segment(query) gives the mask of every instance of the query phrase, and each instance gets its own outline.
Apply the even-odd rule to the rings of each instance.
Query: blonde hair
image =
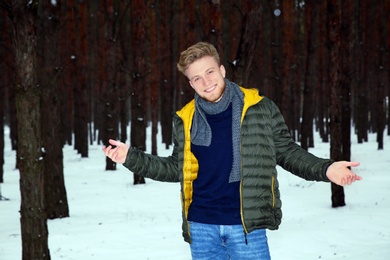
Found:
[[[220,58],[218,53],[216,49],[212,44],[205,42],[199,42],[186,49],[185,51],[181,52],[179,62],[177,63],[177,67],[179,71],[185,75],[187,75],[185,73],[189,66],[194,62],[206,56],[210,56],[214,58],[217,62],[219,67],[220,65]]]

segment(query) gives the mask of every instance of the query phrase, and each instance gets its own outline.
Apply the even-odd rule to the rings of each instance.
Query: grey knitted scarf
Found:
[[[243,100],[244,96],[238,85],[225,79],[226,86],[222,97],[220,101],[213,103],[207,101],[202,98],[195,92],[195,111],[191,131],[191,142],[196,145],[204,146],[208,146],[211,144],[212,132],[210,127],[207,121],[206,114],[215,115],[213,114],[218,114],[226,110],[232,102],[232,132],[233,158],[232,169],[229,178],[229,183],[240,181],[240,123],[243,105]]]

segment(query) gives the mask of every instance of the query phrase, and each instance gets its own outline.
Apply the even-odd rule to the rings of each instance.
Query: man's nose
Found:
[[[211,80],[209,76],[205,76],[203,82],[204,85],[209,85],[211,82]]]

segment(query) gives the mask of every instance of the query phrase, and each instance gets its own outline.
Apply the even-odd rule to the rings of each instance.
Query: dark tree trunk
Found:
[[[375,94],[375,111],[377,130],[377,136],[378,150],[384,150],[384,142],[383,144],[385,125],[386,118],[385,111],[385,87],[388,82],[386,82],[387,78],[386,77],[387,71],[385,70],[386,66],[386,52],[388,52],[388,47],[386,43],[386,13],[384,7],[384,0],[376,0],[375,21],[376,28],[375,30],[376,34],[378,34],[375,38],[377,39],[376,43],[377,53],[377,58],[375,62],[377,63],[375,67],[376,69],[375,73],[377,76],[377,82]]]
[[[146,37],[146,30],[147,26],[146,22],[147,16],[147,7],[145,1],[140,0],[132,1],[130,9],[131,11],[132,22],[131,26],[133,38],[131,43],[133,55],[133,70],[132,75],[133,75],[131,99],[131,146],[136,147],[142,151],[146,151],[146,117],[145,106],[146,82],[147,73],[148,69],[146,64],[147,52],[144,40]],[[144,184],[146,179],[134,173],[134,184]]]
[[[367,81],[368,75],[368,55],[367,51],[368,45],[367,31],[369,22],[369,13],[370,15],[369,1],[359,1],[358,11],[359,15],[358,23],[357,28],[357,34],[358,44],[356,47],[356,54],[353,56],[357,57],[356,76],[357,74],[356,96],[355,118],[357,138],[357,143],[363,143],[364,141],[368,141],[368,129],[369,125],[368,120],[369,116],[368,95]]]
[[[5,106],[6,98],[6,89],[8,89],[8,85],[9,83],[7,79],[9,74],[6,62],[0,62],[0,78],[3,80],[0,80],[0,128],[1,126],[0,133],[0,183],[4,183],[4,172],[3,168],[4,162],[4,121],[6,105]],[[0,35],[0,42],[3,42],[6,47],[6,39],[8,32],[4,29],[7,28],[7,17],[5,12],[0,8],[0,28],[4,31]],[[10,48],[2,47],[4,48],[0,53],[0,61],[6,61],[7,52],[10,52],[12,46],[7,46]],[[0,191],[0,201],[2,197],[1,194],[1,188]]]
[[[172,116],[174,107],[173,106],[174,89],[172,64],[175,64],[169,53],[173,51],[170,48],[172,39],[170,36],[170,22],[172,13],[169,0],[164,0],[162,1],[158,1],[156,7],[159,11],[159,22],[160,30],[158,30],[159,36],[158,47],[158,55],[161,62],[160,67],[165,69],[160,70],[160,93],[161,97],[160,106],[160,116],[162,136],[162,140],[167,150],[172,143]]]
[[[128,139],[127,129],[129,121],[129,115],[130,111],[129,106],[129,86],[131,83],[126,71],[129,71],[130,63],[130,56],[131,50],[127,40],[131,37],[130,28],[130,21],[131,17],[128,11],[130,6],[130,2],[123,1],[119,1],[119,17],[120,15],[119,24],[119,36],[120,45],[118,49],[119,66],[118,67],[118,76],[119,100],[119,111],[120,133],[120,137],[119,137],[122,142],[126,143]]]
[[[105,1],[98,1],[98,30],[97,34],[98,42],[98,53],[96,58],[98,62],[97,63],[97,83],[95,89],[95,101],[97,105],[96,108],[96,117],[95,128],[99,130],[99,138],[98,142],[102,141],[104,145],[108,143],[108,140],[106,138],[105,128],[106,128],[105,122],[106,112],[107,103],[107,99],[106,95],[108,86],[107,65],[107,55],[108,47],[106,41],[106,24],[106,6]],[[113,168],[112,161],[108,158],[106,158],[106,169]]]
[[[340,98],[341,94],[341,89],[340,82],[341,72],[340,27],[340,18],[341,20],[340,11],[339,0],[329,0],[328,5],[328,20],[330,60],[330,134],[331,138],[330,147],[331,158],[335,160],[339,160],[343,158],[342,143],[342,118],[341,111],[342,111]],[[332,197],[332,207],[345,206],[345,196],[343,187],[337,185],[332,183],[331,185]]]
[[[350,17],[354,16],[353,15],[352,8],[352,4],[353,0],[341,0],[341,6],[340,35],[342,36],[340,39],[340,50],[342,55],[341,58],[341,72],[340,79],[341,95],[341,99],[342,131],[342,158],[339,159],[349,161],[351,156],[351,87],[351,77],[352,73],[351,62],[352,38],[352,23]]]
[[[328,6],[329,22],[328,20],[329,32],[331,65],[330,74],[331,81],[330,88],[330,106],[331,111],[330,115],[331,121],[330,125],[331,137],[331,158],[337,161],[342,160],[350,160],[350,108],[350,73],[351,31],[351,22],[350,18],[352,14],[352,0],[345,0],[340,4],[339,0],[330,0]],[[336,207],[345,206],[345,197],[343,187],[331,183],[332,195],[332,207]]]
[[[39,60],[38,75],[41,88],[41,114],[43,146],[45,150],[45,161],[44,174],[45,184],[44,189],[46,214],[48,219],[68,217],[69,213],[66,191],[64,180],[63,163],[63,154],[62,149],[63,143],[62,139],[61,110],[63,102],[61,98],[60,91],[59,77],[62,73],[58,41],[59,43],[60,13],[60,5],[53,5],[47,2],[40,5],[39,16],[41,16],[38,34],[39,46],[37,46],[39,53]],[[47,17],[53,17],[50,19],[44,19]]]
[[[241,10],[238,5],[234,0],[228,0],[223,2],[227,4],[222,5],[223,11],[224,28],[229,28],[226,34],[222,34],[224,45],[222,49],[225,51],[223,63],[225,64],[226,73],[228,78],[234,81],[234,76],[233,72],[235,68],[235,63],[236,65],[235,59],[237,55],[237,51],[239,43],[240,38],[243,15]],[[257,85],[253,87],[258,87]]]
[[[63,39],[65,43],[66,48],[63,54],[63,62],[65,66],[64,88],[63,92],[65,97],[66,103],[64,105],[65,111],[62,113],[66,116],[63,124],[64,132],[64,142],[69,145],[73,145],[73,135],[74,121],[73,112],[74,100],[73,89],[77,82],[76,77],[77,73],[76,66],[76,34],[77,36],[76,28],[75,5],[75,0],[68,0],[64,6],[63,5],[64,10],[66,23],[65,24]]]
[[[244,3],[244,17],[242,26],[241,31],[240,40],[236,56],[234,60],[236,61],[234,65],[233,76],[234,82],[241,86],[248,87],[249,76],[253,69],[252,64],[253,66],[254,53],[257,41],[260,34],[261,28],[261,19],[262,7],[259,2],[248,2],[250,1]]]
[[[301,109],[302,103],[302,82],[304,77],[305,67],[304,55],[305,51],[305,35],[301,24],[304,23],[304,11],[305,10],[296,5],[296,15],[295,31],[296,31],[294,39],[294,68],[295,66],[294,75],[294,81],[293,86],[294,103],[292,109],[294,111],[293,124],[293,128],[297,131],[295,140],[300,141],[301,131],[301,121],[302,113]]]
[[[74,145],[76,150],[80,153],[81,157],[88,157],[88,132],[89,110],[88,100],[89,96],[88,89],[89,76],[88,63],[87,28],[88,30],[87,18],[89,14],[86,1],[80,1],[78,5],[78,16],[76,17],[78,26],[78,33],[77,31],[78,38],[77,42],[78,44],[76,60],[77,76],[73,90],[74,96],[74,135],[75,141]]]
[[[149,54],[150,52],[150,71],[156,72],[150,74],[150,81],[149,79],[150,85],[150,92],[151,114],[151,155],[157,155],[157,141],[158,115],[159,91],[158,84],[160,76],[160,72],[159,65],[157,62],[157,44],[151,44]],[[148,2],[149,9],[148,7],[148,12],[150,24],[149,29],[149,38],[151,43],[157,43],[156,13],[156,9],[152,7],[155,0],[149,1]]]
[[[105,145],[108,145],[108,139],[118,139],[118,121],[119,101],[117,75],[119,69],[118,62],[119,35],[118,31],[119,27],[119,17],[116,2],[112,1],[106,1],[101,4],[101,10],[105,13],[104,32],[104,41],[106,65],[101,69],[106,70],[107,80],[106,90],[103,93],[104,105],[103,130],[103,138]],[[106,170],[116,170],[116,163],[111,160],[110,158],[106,157]]]
[[[201,36],[201,40],[204,40],[212,44],[219,50],[219,54],[222,62],[224,59],[224,53],[222,50],[222,12],[221,7],[222,3],[219,1],[212,1],[202,0],[202,10],[201,12],[202,16],[201,27],[203,31],[203,35]],[[192,10],[187,10],[190,12]],[[199,26],[194,26],[195,28]],[[195,17],[192,18],[195,19]]]
[[[4,183],[4,172],[3,168],[4,162],[4,121],[5,99],[5,86],[1,84],[0,87],[0,128],[1,126],[0,133],[0,183]],[[5,66],[0,65],[0,70],[2,71],[6,71]],[[1,188],[0,190],[0,201],[2,197],[1,194]],[[0,56],[0,59],[3,60],[3,57]]]
[[[178,8],[178,18],[177,35],[179,35],[177,38],[177,49],[173,49],[174,55],[174,64],[176,64],[179,58],[178,55],[187,48],[195,43],[196,39],[194,28],[195,28],[195,0],[190,0],[188,1],[179,1]],[[188,102],[193,99],[194,95],[193,89],[189,85],[188,80],[180,73],[175,69],[175,83],[176,93],[175,97],[176,101],[176,108],[180,109]],[[185,35],[187,37],[181,37],[181,35]],[[208,27],[206,24],[206,28]]]
[[[294,110],[292,109],[294,101],[292,78],[293,70],[292,72],[293,58],[294,29],[294,1],[282,1],[281,4],[282,21],[283,43],[283,54],[284,58],[283,62],[282,79],[282,91],[283,95],[281,97],[281,112],[285,119],[286,124],[290,131],[291,136],[295,139],[295,136],[293,126]]]
[[[20,175],[21,206],[20,210],[21,216],[22,252],[22,259],[26,260],[35,259],[50,259],[50,254],[48,246],[48,233],[46,211],[44,203],[44,162],[46,159],[44,154],[41,127],[40,94],[41,90],[37,77],[37,31],[35,25],[37,25],[37,5],[33,1],[31,5],[22,0],[14,1],[10,14],[13,24],[13,32],[16,72],[15,88],[16,94],[16,104],[19,142],[18,143],[18,155],[21,159],[19,163]]]
[[[309,147],[314,147],[313,141],[313,130],[314,108],[313,106],[315,98],[314,99],[315,89],[318,84],[316,56],[316,49],[317,44],[316,37],[318,36],[317,31],[317,18],[318,10],[317,5],[314,1],[305,3],[305,31],[306,49],[305,76],[303,91],[302,123],[301,126],[301,145],[303,149],[308,150]]]
[[[328,115],[328,95],[329,91],[328,86],[329,80],[328,69],[328,65],[326,57],[327,53],[326,44],[327,40],[326,33],[326,23],[327,19],[326,8],[326,1],[323,1],[319,6],[319,10],[318,35],[319,39],[318,50],[318,91],[316,91],[317,102],[316,102],[318,110],[317,111],[317,119],[318,117],[317,125],[321,138],[323,142],[329,142]]]
[[[388,67],[387,74],[387,96],[388,100],[387,107],[387,135],[390,136],[390,55],[388,51],[387,60],[388,58],[387,65],[387,69]],[[389,49],[390,47],[390,16],[386,14],[387,20],[385,20],[385,22],[387,25],[387,45]],[[385,4],[385,9],[387,14],[390,13],[390,1],[386,1]]]

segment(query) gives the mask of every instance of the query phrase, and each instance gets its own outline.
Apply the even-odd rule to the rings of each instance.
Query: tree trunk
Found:
[[[154,1],[155,0],[149,1],[148,2],[149,9],[148,7],[148,12],[150,24],[149,29],[149,38],[151,43],[150,46],[150,71],[156,72],[150,74],[150,86],[151,120],[151,125],[152,129],[151,134],[151,155],[157,155],[157,139],[158,115],[159,91],[158,84],[160,76],[159,68],[159,64],[157,62],[157,39],[156,16],[156,8],[152,8]]]
[[[293,126],[294,110],[292,109],[293,105],[293,90],[292,77],[293,53],[294,31],[294,1],[281,1],[282,25],[283,52],[284,60],[283,58],[282,83],[282,91],[283,95],[281,97],[281,112],[285,119],[286,124],[290,132],[291,136],[295,139],[295,136]]]
[[[76,28],[75,5],[75,0],[67,0],[65,5],[63,7],[65,12],[66,20],[64,33],[63,37],[65,44],[66,48],[63,54],[63,62],[65,67],[64,88],[64,94],[66,102],[64,106],[65,110],[63,113],[65,116],[65,123],[63,123],[64,133],[64,141],[69,145],[73,145],[73,126],[74,122],[73,113],[73,104],[74,100],[73,89],[76,83],[76,77],[77,73],[76,64],[76,34],[77,36]]]
[[[319,39],[318,40],[319,44],[318,45],[318,91],[316,91],[316,95],[317,99],[316,103],[318,108],[317,113],[318,121],[317,125],[321,138],[323,142],[329,142],[328,121],[328,104],[329,82],[328,63],[326,58],[327,52],[326,46],[327,41],[326,32],[326,27],[327,15],[325,11],[327,2],[323,1],[319,6],[319,10],[318,35]]]
[[[234,65],[233,78],[234,82],[241,86],[248,87],[249,76],[253,68],[254,51],[260,34],[261,28],[261,19],[262,7],[259,2],[246,2],[244,8],[244,15],[243,24],[241,30],[240,40],[236,56],[234,60],[236,61]]]
[[[86,1],[80,1],[78,5],[78,16],[76,17],[78,26],[78,30],[77,32],[78,38],[77,42],[78,44],[76,60],[77,75],[73,89],[74,97],[74,132],[75,148],[82,157],[88,157],[88,132],[89,110],[88,100],[89,96],[88,89],[89,76],[88,63],[87,28],[88,30],[87,18],[89,14]]]
[[[147,75],[146,74],[148,70],[146,62],[147,54],[146,47],[143,40],[146,38],[146,31],[147,25],[146,23],[147,9],[145,1],[140,0],[136,0],[131,2],[131,12],[132,22],[131,26],[133,38],[131,43],[133,55],[133,75],[131,99],[131,146],[136,147],[142,151],[146,151],[146,117],[145,108],[146,80]],[[134,173],[134,184],[144,184],[146,179]]]
[[[341,94],[340,77],[341,71],[340,35],[340,11],[339,0],[329,0],[328,5],[328,22],[330,53],[330,96],[330,134],[331,138],[330,147],[331,158],[335,160],[340,160],[342,157],[342,126],[341,105],[340,98]],[[333,183],[331,184],[332,196],[332,207],[345,206],[344,188]]]
[[[119,69],[118,64],[118,60],[119,36],[118,32],[119,22],[118,24],[119,17],[117,14],[116,2],[110,1],[102,2],[101,10],[105,10],[104,35],[104,42],[106,65],[101,69],[105,69],[107,77],[106,89],[103,93],[104,103],[103,132],[103,138],[105,145],[109,145],[108,142],[109,139],[118,139],[118,115],[119,107],[118,102],[119,98],[116,77]],[[106,170],[116,170],[116,163],[111,160],[110,158],[106,157]]]
[[[38,56],[39,58],[38,77],[42,91],[41,98],[41,111],[43,148],[45,148],[45,161],[44,174],[45,184],[44,188],[45,196],[45,205],[47,217],[49,219],[68,217],[69,213],[66,191],[64,180],[63,163],[63,154],[62,150],[63,144],[62,138],[61,109],[64,101],[61,97],[60,90],[59,78],[62,72],[58,41],[59,43],[60,13],[60,5],[53,5],[48,2],[40,4],[39,16],[41,17],[39,27],[39,32],[38,36],[39,44],[37,48],[40,52]],[[47,17],[52,17],[52,19],[44,19]]]
[[[317,31],[317,18],[318,10],[317,5],[314,1],[305,3],[305,32],[306,48],[305,77],[303,91],[302,123],[301,126],[301,145],[303,149],[308,150],[309,147],[314,147],[314,144],[312,143],[313,137],[313,129],[314,109],[313,105],[315,90],[316,86],[318,86],[318,76],[317,78],[318,69],[316,61],[316,49],[317,44],[316,37],[318,36]]]
[[[18,147],[18,156],[21,158],[19,163],[20,175],[21,207],[20,209],[21,217],[22,251],[22,259],[26,260],[35,259],[50,259],[50,254],[48,246],[48,233],[46,211],[44,203],[44,163],[45,159],[41,128],[40,94],[41,88],[37,79],[37,38],[35,25],[37,24],[37,5],[34,1],[27,5],[25,1],[14,1],[10,15],[13,20],[13,34],[15,55],[16,73],[15,89],[16,93],[16,115],[18,123],[18,134],[19,138]]]
[[[0,127],[1,125],[0,134],[0,183],[5,182],[3,177],[4,173],[3,167],[4,163],[4,119],[6,106],[5,105],[6,100],[5,97],[9,82],[7,82],[8,76],[8,70],[6,62],[0,62],[0,76],[2,79],[0,82]],[[0,10],[0,28],[7,29],[6,23],[8,18],[2,10]],[[0,41],[5,43],[8,32],[3,30],[3,32],[0,36]],[[6,61],[7,51],[0,51],[0,61]],[[0,201],[2,197],[1,194],[1,188],[0,191]]]
[[[187,48],[195,43],[196,39],[194,30],[195,26],[195,0],[190,0],[188,1],[179,1],[178,8],[178,31],[176,32],[179,37],[177,37],[177,49],[172,50],[174,53],[174,64],[176,64],[179,58],[178,55]],[[186,103],[193,99],[194,95],[193,89],[189,86],[188,81],[182,74],[175,70],[175,74],[176,104],[177,109],[181,109]],[[184,35],[187,37],[182,37],[179,35]]]
[[[370,2],[368,1],[359,1],[359,5],[358,10],[359,15],[357,32],[358,46],[355,48],[357,49],[355,57],[357,57],[357,69],[356,73],[357,77],[357,83],[355,91],[356,95],[355,122],[356,126],[357,140],[358,143],[363,143],[364,141],[368,141],[368,129],[369,125],[368,120],[369,109],[368,102],[369,97],[368,94],[368,80],[368,52],[366,51],[368,48],[368,40],[367,36],[369,23],[369,18],[370,10],[369,6]]]
[[[173,102],[174,92],[173,73],[172,64],[175,64],[168,53],[173,52],[170,48],[173,39],[170,36],[170,22],[172,13],[169,0],[165,0],[163,1],[158,1],[156,7],[160,10],[159,23],[160,30],[158,30],[159,35],[158,40],[159,47],[158,50],[158,55],[160,59],[160,67],[165,69],[160,70],[160,93],[161,97],[160,106],[160,116],[162,136],[162,140],[167,150],[172,143],[172,116],[174,107]]]
[[[330,115],[331,121],[330,127],[331,139],[331,158],[336,161],[343,160],[350,161],[350,107],[350,62],[351,40],[351,24],[350,20],[352,7],[351,0],[344,0],[341,5],[338,0],[330,0],[328,4],[328,9],[329,19],[328,23],[329,29],[331,68],[330,73],[331,82],[330,87],[330,105],[331,111]],[[332,207],[336,207],[345,206],[345,197],[343,187],[332,183],[331,185],[332,193]]]
[[[4,172],[3,168],[4,162],[4,115],[5,105],[4,107],[5,101],[5,87],[4,85],[0,85],[0,127],[1,125],[0,134],[0,183],[4,183]],[[6,71],[4,67],[6,67],[0,64],[0,70],[5,71]],[[2,196],[1,195],[1,189],[0,192],[0,201]],[[2,58],[0,55],[0,59],[3,60]]]
[[[376,1],[375,20],[376,29],[374,31],[378,34],[375,38],[377,39],[376,43],[377,53],[377,58],[375,62],[377,63],[375,67],[376,69],[375,73],[377,76],[377,82],[375,94],[376,114],[377,136],[378,150],[384,150],[384,142],[383,144],[386,117],[385,112],[385,91],[386,81],[386,77],[387,71],[385,70],[386,66],[386,52],[388,52],[388,47],[386,43],[386,13],[384,7],[384,2],[385,1],[381,0]]]

